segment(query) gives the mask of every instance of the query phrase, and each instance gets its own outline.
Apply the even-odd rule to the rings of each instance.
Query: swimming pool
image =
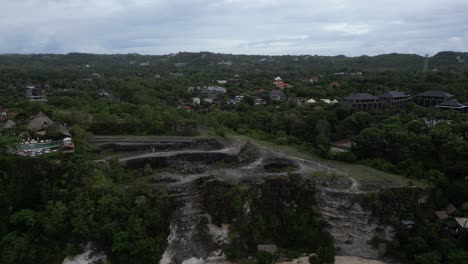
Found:
[[[57,148],[61,146],[62,145],[62,141],[55,141],[51,142],[39,143],[30,144],[26,144],[18,145],[17,148],[18,151],[33,150],[42,149],[46,149]]]

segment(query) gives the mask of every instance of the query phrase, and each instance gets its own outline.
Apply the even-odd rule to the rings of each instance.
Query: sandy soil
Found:
[[[367,259],[351,256],[336,256],[335,259],[335,264],[385,264],[385,263],[380,261]]]
[[[309,257],[307,256],[303,257],[300,258],[296,259],[295,259],[291,261],[280,262],[276,264],[307,264],[311,263],[309,261]]]
[[[336,256],[335,259],[335,264],[385,264],[384,262],[356,257],[352,256]],[[309,264],[309,257],[300,257],[302,258],[295,259],[291,261],[277,263],[280,264]]]

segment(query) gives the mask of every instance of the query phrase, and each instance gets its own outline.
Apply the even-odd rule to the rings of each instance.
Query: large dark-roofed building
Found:
[[[421,93],[413,97],[414,102],[419,105],[422,106],[428,107],[433,106],[435,106],[446,101],[450,100],[454,98],[454,95],[441,91],[428,91]]]
[[[355,93],[343,98],[343,102],[348,105],[354,109],[358,111],[371,111],[378,110],[382,109],[383,105],[380,99],[377,97],[373,95],[366,93]]]
[[[385,93],[378,96],[382,100],[386,107],[389,107],[398,109],[402,109],[406,108],[409,100],[409,96],[405,93],[396,91],[391,91],[386,93]]]
[[[464,112],[468,111],[468,105],[460,103],[456,100],[447,100],[449,101],[445,101],[435,106],[440,109],[445,109],[449,110],[450,109],[459,111]]]

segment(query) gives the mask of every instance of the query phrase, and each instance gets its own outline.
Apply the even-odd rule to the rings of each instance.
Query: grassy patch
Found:
[[[296,170],[297,168],[293,166],[265,166],[265,171],[269,173],[283,173],[292,172]]]
[[[254,139],[247,136],[240,135],[230,136],[242,140],[249,141],[254,144],[268,149],[274,152],[278,152],[299,159],[305,159],[312,162],[315,162],[332,169],[343,173],[353,178],[364,188],[374,189],[380,187],[403,186],[410,186],[409,183],[410,179],[400,175],[391,174],[374,169],[364,165],[346,163],[323,159],[313,154],[313,153],[303,146],[292,146],[278,145],[271,142]],[[413,179],[411,179],[413,186],[418,187],[428,187],[427,183]]]

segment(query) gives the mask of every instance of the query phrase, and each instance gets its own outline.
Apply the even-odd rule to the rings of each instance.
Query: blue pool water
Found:
[[[18,151],[31,150],[41,149],[48,148],[56,148],[61,146],[62,142],[60,141],[56,141],[52,142],[40,143],[32,144],[28,144],[18,145],[17,148]]]

